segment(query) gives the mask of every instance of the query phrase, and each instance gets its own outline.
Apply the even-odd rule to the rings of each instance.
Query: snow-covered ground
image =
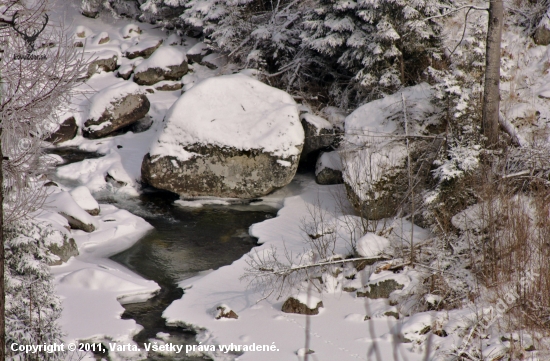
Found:
[[[170,324],[192,325],[199,332],[198,339],[204,345],[215,345],[218,351],[205,353],[217,360],[302,360],[305,352],[307,321],[311,337],[308,346],[314,360],[372,360],[380,356],[380,360],[424,360],[423,349],[416,341],[426,341],[422,330],[429,326],[445,330],[449,337],[431,336],[432,349],[451,349],[462,342],[453,331],[475,321],[475,310],[431,311],[408,317],[406,308],[398,308],[387,299],[370,299],[342,289],[346,287],[361,289],[369,282],[400,278],[406,289],[414,288],[416,277],[412,270],[396,275],[386,270],[375,274],[368,266],[351,281],[342,276],[350,269],[344,266],[342,275],[324,279],[324,292],[311,291],[311,296],[324,303],[318,315],[307,317],[303,315],[283,313],[281,307],[287,296],[264,298],[260,291],[248,287],[248,281],[240,278],[247,272],[249,255],[245,256],[230,265],[182,282],[186,294],[166,309],[164,316]],[[97,228],[94,232],[71,231],[81,254],[60,266],[51,267],[64,308],[61,321],[67,340],[108,339],[123,343],[133,343],[132,338],[141,328],[134,320],[121,320],[122,303],[139,302],[151,296],[160,287],[154,282],[148,281],[107,258],[130,247],[152,227],[140,217],[107,204],[100,204],[101,214],[90,216]],[[180,96],[181,90],[146,93],[151,105],[149,114],[154,123],[149,130],[93,140],[79,136],[63,145],[101,153],[105,156],[58,167],[56,177],[70,190],[79,186],[86,186],[92,194],[105,190],[128,198],[138,196],[142,160],[164,126],[162,121],[167,111]],[[302,188],[292,184],[261,202],[280,208],[277,217],[252,226],[249,232],[262,243],[249,254],[255,256],[274,250],[280,256],[290,252],[294,261],[305,249],[304,225],[311,221],[312,209],[326,211],[326,222],[340,225],[337,253],[347,256],[351,250],[343,230],[347,215],[335,199],[345,199],[343,186],[319,186],[310,178],[300,178]],[[543,130],[550,117],[546,103],[550,97],[547,47],[522,48],[524,39],[507,32],[504,37],[507,51],[518,56],[522,70],[510,75],[510,80],[503,83],[503,90],[509,89],[509,94],[530,92],[532,96],[504,100],[504,115],[521,133],[524,139],[532,140],[535,135],[528,122]],[[93,57],[117,55],[122,70],[140,65],[141,59],[128,59],[121,54],[142,50],[161,41],[168,45],[175,39],[151,25],[106,17],[93,20],[80,16],[75,0],[66,9],[68,18],[74,19],[74,33],[85,33],[85,51]],[[90,105],[93,96],[105,88],[125,83],[112,72],[94,74],[80,89],[67,113],[73,115],[81,126],[89,114],[98,115]],[[192,70],[181,80],[184,92],[208,77],[233,73],[230,65],[215,70],[193,63]],[[358,248],[363,255],[374,256],[384,252],[394,241],[370,235],[359,241]],[[270,351],[249,351],[239,356],[218,350],[219,345],[269,345]],[[221,204],[226,201],[209,199],[192,202],[180,201],[179,206],[194,207]],[[238,314],[238,319],[216,319],[221,304]],[[196,45],[196,40],[186,39],[175,48],[181,55]],[[415,227],[415,242],[421,242],[431,236],[424,230]],[[395,225],[406,238],[410,231],[410,223]],[[76,202],[83,208],[93,203],[73,193]],[[489,340],[496,354],[506,341]],[[385,125],[379,132],[393,132],[389,124],[376,123],[373,127]],[[123,354],[127,356],[146,357],[143,352]],[[127,83],[143,91],[152,87]],[[98,44],[106,33],[110,42]],[[130,32],[137,24],[143,33]],[[399,334],[414,342],[403,342]],[[297,298],[307,298],[302,292]]]

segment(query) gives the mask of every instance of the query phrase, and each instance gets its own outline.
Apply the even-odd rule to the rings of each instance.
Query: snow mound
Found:
[[[145,71],[152,68],[159,68],[164,70],[169,71],[169,66],[178,66],[188,59],[182,51],[177,48],[168,46],[164,46],[159,48],[154,52],[152,56],[140,63],[135,69],[136,73]]]
[[[299,118],[295,101],[289,94],[243,75],[237,74],[211,78],[203,81],[181,96],[169,110],[165,119],[166,127],[150,150],[151,157],[170,156],[185,161],[193,157],[193,154],[182,148],[188,145],[216,145],[220,147],[231,147],[244,150],[259,149],[283,158],[299,155],[304,139],[304,133]]]
[[[73,198],[78,205],[83,209],[88,212],[95,210],[98,210],[99,214],[99,205],[93,197],[90,192],[88,188],[84,186],[79,186],[69,192]]]
[[[69,192],[63,191],[55,193],[49,194],[45,203],[46,207],[55,209],[58,213],[67,218],[72,227],[85,230],[85,231],[90,232],[98,228],[98,224],[96,220],[76,203]]]
[[[316,165],[315,175],[318,175],[322,170],[326,168],[342,171],[342,162],[340,156],[336,150],[332,152],[325,152],[321,154]]]
[[[90,106],[88,115],[86,119],[96,121],[100,119],[104,112],[112,110],[112,103],[128,95],[135,94],[145,94],[138,85],[132,82],[128,82],[121,80],[120,82],[104,89],[95,94],[90,100]]]
[[[383,237],[377,235],[373,233],[368,233],[357,241],[357,251],[361,257],[374,257],[380,255],[390,244],[389,240]]]
[[[143,291],[143,286],[127,280],[117,277],[116,277],[109,273],[101,270],[89,268],[84,268],[69,274],[60,279],[59,283],[65,285],[93,290],[99,290],[114,291],[124,293],[139,291]]]
[[[423,83],[412,87],[404,88],[402,91],[378,100],[366,104],[360,107],[350,114],[345,120],[345,124],[346,142],[361,145],[365,142],[365,135],[389,135],[397,133],[404,133],[403,120],[404,117],[402,97],[404,98],[407,109],[407,115],[409,122],[409,134],[417,134],[423,130],[420,124],[424,125],[431,120],[428,115],[436,113],[436,108],[431,102],[434,92],[430,85],[426,83]]]

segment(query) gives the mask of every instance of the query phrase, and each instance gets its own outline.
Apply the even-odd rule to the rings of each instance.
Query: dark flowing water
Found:
[[[248,230],[251,225],[273,217],[277,213],[274,208],[259,205],[207,206],[199,208],[180,207],[173,202],[180,197],[172,193],[145,187],[139,197],[126,198],[116,197],[108,192],[95,195],[99,203],[110,203],[145,219],[155,228],[141,239],[132,247],[110,258],[148,279],[157,282],[161,288],[160,292],[154,297],[145,302],[124,305],[125,311],[122,318],[133,319],[145,328],[133,338],[138,343],[147,342],[159,333],[169,334],[167,341],[178,344],[196,344],[194,332],[189,329],[167,326],[162,316],[163,311],[175,300],[181,298],[183,293],[176,283],[207,270],[220,268],[240,258],[257,244],[257,240],[248,234]],[[88,153],[71,149],[55,149],[50,152],[62,156],[67,164],[99,156],[95,153]],[[180,355],[176,358],[149,355],[148,360],[204,360],[204,358],[194,358]]]

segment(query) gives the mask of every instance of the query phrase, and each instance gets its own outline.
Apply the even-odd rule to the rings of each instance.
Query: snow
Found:
[[[315,173],[317,175],[325,168],[336,170],[342,170],[343,168],[341,159],[339,154],[336,150],[331,152],[323,152],[317,161]]]
[[[145,71],[151,68],[158,68],[169,71],[169,66],[178,66],[182,64],[187,59],[183,51],[182,51],[176,47],[170,46],[161,46],[147,59],[140,63],[134,70],[136,73]]]
[[[73,231],[72,236],[77,243],[80,255],[59,266],[51,267],[56,280],[56,290],[63,300],[63,309],[61,324],[66,335],[66,341],[99,337],[106,335],[117,341],[131,342],[131,337],[142,328],[132,320],[121,320],[120,315],[125,311],[120,303],[140,302],[151,297],[159,288],[155,282],[145,280],[117,263],[107,258],[131,246],[152,228],[148,223],[126,211],[118,209],[111,205],[101,204],[102,214],[97,219],[98,229],[90,234],[80,231]]]
[[[275,344],[280,351],[258,354],[247,352],[237,358],[241,361],[254,360],[295,360],[298,350],[304,347],[306,316],[282,313],[281,306],[286,297],[278,300],[274,298],[263,299],[262,292],[248,287],[248,282],[239,280],[247,266],[247,255],[227,267],[183,281],[179,286],[186,289],[183,297],[170,305],[163,314],[169,324],[176,325],[181,324],[192,325],[199,331],[198,340],[205,344]],[[320,314],[309,318],[311,323],[311,343],[309,348],[315,351],[315,356],[318,361],[364,359],[370,345],[377,343],[384,359],[390,359],[395,346],[390,330],[399,321],[387,316],[363,322],[358,320],[373,312],[385,312],[391,309],[385,300],[371,300],[364,298],[356,298],[354,293],[340,292],[320,294],[312,290],[310,304],[314,308],[321,299],[325,307],[320,309]],[[250,255],[261,254],[274,246],[281,255],[285,252],[297,257],[304,249],[301,218],[308,217],[308,208],[322,200],[322,209],[334,212],[336,207],[334,199],[344,191],[342,186],[317,186],[311,178],[304,185],[299,195],[286,197],[282,208],[276,217],[250,227],[250,233],[259,239],[260,246],[255,248]],[[239,319],[232,322],[220,322],[213,317],[210,310],[221,303],[227,304],[239,315]],[[423,355],[410,351],[409,346],[402,344],[399,350],[411,361],[423,360]],[[337,242],[336,252],[345,254],[348,248],[344,240]],[[306,302],[305,287],[299,297]],[[367,322],[372,323],[372,334]],[[350,313],[361,316],[349,317]],[[363,285],[367,281],[361,276]],[[361,279],[350,281],[356,283]]]
[[[203,42],[199,42],[189,49],[187,52],[188,55],[194,55],[204,53],[207,49],[207,45]]]
[[[86,119],[97,120],[102,116],[105,111],[109,111],[113,109],[112,103],[131,94],[145,94],[138,85],[132,82],[129,82],[122,80],[115,84],[103,89],[95,94],[90,100],[90,103],[88,115]]]
[[[221,147],[231,147],[244,150],[259,149],[281,158],[286,158],[299,155],[299,146],[303,144],[304,132],[299,120],[296,104],[290,95],[243,75],[238,74],[211,78],[203,81],[184,93],[166,114],[164,130],[152,147],[150,153],[152,157],[171,156],[184,161],[196,156],[182,148],[189,145],[215,145]]]
[[[385,249],[390,246],[389,240],[383,237],[377,235],[373,233],[368,233],[357,241],[357,251],[360,256],[365,257],[372,257],[377,256],[383,253]]]
[[[99,209],[99,206],[97,202],[93,197],[90,192],[88,188],[84,186],[79,186],[70,191],[71,195],[77,204],[83,209],[87,211],[97,209]]]
[[[74,218],[86,224],[90,224],[97,228],[98,226],[98,222],[77,204],[69,192],[63,191],[51,193],[47,196],[45,203],[45,207],[48,209],[53,209],[58,212]]]

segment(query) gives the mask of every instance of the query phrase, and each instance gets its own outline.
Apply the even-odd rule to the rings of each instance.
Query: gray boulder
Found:
[[[140,85],[152,85],[164,80],[180,80],[188,71],[187,59],[183,53],[176,48],[167,46],[158,49],[153,56],[139,64],[134,71],[134,82]]]
[[[295,174],[303,142],[303,130],[300,124],[296,104],[289,94],[243,75],[237,74],[207,79],[194,86],[177,100],[167,114],[165,120],[165,128],[144,159],[142,165],[142,180],[155,187],[177,193],[184,197],[210,196],[244,198],[253,198],[265,195],[289,183]]]
[[[49,137],[44,140],[53,144],[56,144],[73,139],[76,136],[78,129],[75,118],[72,116],[65,120],[60,124],[59,129],[52,133]]]
[[[94,139],[106,136],[115,131],[130,125],[142,118],[148,113],[150,106],[150,102],[136,84],[129,82],[124,82],[107,88],[96,94],[91,100],[90,112],[84,125],[83,136]]]
[[[89,64],[87,74],[88,78],[100,71],[111,72],[117,69],[118,63],[118,56],[115,52],[111,51],[105,51],[98,54],[94,54],[93,58],[94,60]]]
[[[48,247],[48,250],[53,254],[60,258],[56,261],[49,263],[50,266],[54,266],[59,265],[68,261],[71,257],[79,255],[78,248],[74,239],[70,238],[65,238],[61,245],[55,243],[51,243]]]

